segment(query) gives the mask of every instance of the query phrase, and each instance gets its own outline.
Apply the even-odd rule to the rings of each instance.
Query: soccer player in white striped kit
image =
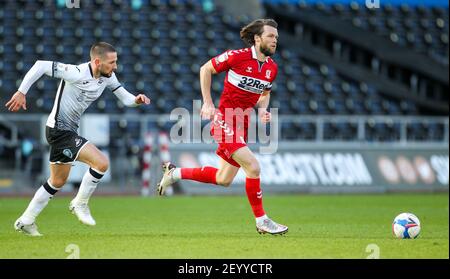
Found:
[[[117,68],[117,53],[113,46],[103,41],[92,45],[90,52],[91,61],[78,65],[65,64],[57,62],[38,60],[26,74],[18,90],[5,105],[9,111],[17,112],[21,109],[26,110],[26,94],[34,83],[45,74],[52,77],[61,79],[56,95],[53,107],[46,124],[46,137],[50,147],[50,177],[37,191],[23,214],[18,218],[14,224],[15,229],[31,236],[40,236],[35,220],[51,199],[66,182],[73,162],[78,161],[88,164],[90,167],[83,177],[79,190],[75,198],[70,202],[69,209],[84,224],[94,226],[96,222],[91,215],[88,205],[89,199],[109,166],[108,158],[93,144],[86,139],[78,135],[78,129],[81,116],[88,107],[92,103],[100,97],[106,87],[110,89],[118,99],[122,101],[124,105],[131,107],[143,104],[150,105],[150,99],[143,94],[135,96],[122,87],[114,73]]]

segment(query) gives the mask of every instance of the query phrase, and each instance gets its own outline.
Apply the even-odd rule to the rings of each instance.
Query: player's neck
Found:
[[[267,56],[262,53],[259,49],[259,48],[255,46],[256,53],[257,59],[258,61],[264,63],[262,62],[266,62]]]
[[[92,76],[96,79],[99,79],[101,75],[100,71],[99,70],[91,60],[90,65],[91,69],[92,73],[91,71]]]
[[[95,79],[99,79],[101,75],[100,71],[97,69],[93,71],[93,75]]]

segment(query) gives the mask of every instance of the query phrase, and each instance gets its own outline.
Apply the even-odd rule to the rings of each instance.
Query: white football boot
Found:
[[[157,191],[160,196],[165,194],[166,188],[176,182],[174,178],[173,177],[173,172],[175,169],[177,167],[169,162],[162,164],[163,172],[163,176],[161,180],[157,185]]]
[[[85,203],[77,203],[72,200],[69,205],[69,209],[73,214],[77,216],[78,220],[82,223],[91,226],[95,226],[96,222],[93,218],[90,212],[89,206]]]
[[[20,217],[14,224],[14,226],[15,230],[23,233],[27,235],[34,236],[43,236],[39,232],[36,224],[34,223],[27,225],[21,222]]]
[[[284,234],[288,232],[288,227],[277,223],[270,219],[270,218],[266,218],[262,223],[256,225],[256,229],[258,233],[263,234],[268,233],[274,235],[280,235]]]

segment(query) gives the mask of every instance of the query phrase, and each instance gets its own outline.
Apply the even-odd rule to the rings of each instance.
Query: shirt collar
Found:
[[[252,57],[253,59],[257,59],[257,56],[255,47],[254,44],[251,48],[252,53]]]
[[[255,46],[254,44],[251,48],[252,56],[252,58],[258,60],[256,51]],[[268,57],[266,57],[265,62],[268,62]]]
[[[94,78],[92,69],[90,61],[88,64],[91,76]]]

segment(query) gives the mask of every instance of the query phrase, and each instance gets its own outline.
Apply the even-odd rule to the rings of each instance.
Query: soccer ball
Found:
[[[416,238],[419,234],[421,229],[420,222],[418,218],[418,217],[411,213],[402,213],[395,217],[395,218],[392,225],[392,229],[394,234],[397,238],[404,239]]]

